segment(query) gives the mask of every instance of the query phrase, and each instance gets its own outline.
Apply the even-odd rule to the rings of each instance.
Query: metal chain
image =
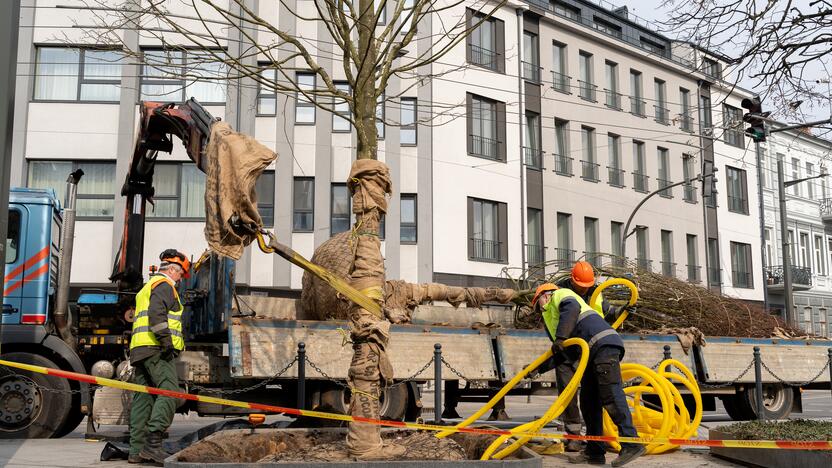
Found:
[[[761,358],[761,366],[773,377],[780,383],[799,387],[807,385],[813,383],[821,377],[829,367],[829,360],[827,360],[823,368],[811,379],[807,381],[803,382],[790,382],[783,379],[773,372]]]
[[[296,364],[298,360],[297,355],[296,357],[280,370],[265,380],[251,386],[239,389],[226,390],[209,388],[194,384],[190,385],[190,388],[197,390],[201,392],[218,394],[223,395],[227,395],[238,394],[248,392],[262,387],[286,373],[290,368]]]
[[[339,380],[333,378],[326,373],[318,366],[307,357],[305,359],[306,363],[314,370],[323,376],[325,380],[328,380],[332,382],[346,390],[352,390],[351,387],[343,383]]]
[[[752,359],[747,366],[738,376],[728,383],[714,384],[699,383],[699,386],[705,388],[712,388],[710,389],[722,388],[734,385],[747,374],[754,365],[754,359]]]
[[[461,373],[452,366],[445,360],[444,356],[442,355],[441,360],[444,366],[448,368],[451,372],[461,379],[467,382],[471,382],[481,380],[483,379],[470,379],[461,374]],[[486,387],[479,387],[479,388],[491,390],[498,391],[502,389],[502,387],[484,386]]]
[[[433,357],[427,361],[427,362],[423,367],[409,377],[405,378],[400,381],[390,385],[385,388],[391,388],[405,384],[416,380],[419,375],[433,365]]]

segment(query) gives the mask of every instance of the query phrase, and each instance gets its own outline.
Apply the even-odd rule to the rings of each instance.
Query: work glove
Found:
[[[561,338],[557,338],[554,342],[551,347],[552,355],[555,356],[564,352],[565,348],[564,344],[564,340]]]
[[[537,368],[528,373],[526,377],[528,379],[533,379],[537,378],[540,374],[539,369]],[[522,368],[524,369],[530,365],[529,363]]]
[[[622,315],[625,311],[629,313],[631,313],[636,310],[636,306],[634,305],[630,305],[626,304],[617,308],[615,312],[615,317],[616,319]]]
[[[160,339],[161,351],[161,357],[166,360],[173,359],[176,355],[176,350],[172,342],[172,338],[169,336],[165,336]]]

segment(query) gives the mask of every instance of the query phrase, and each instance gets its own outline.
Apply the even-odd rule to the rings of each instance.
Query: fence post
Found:
[[[297,409],[305,409],[305,367],[306,359],[305,342],[299,342],[297,352],[298,367],[297,402]]]
[[[434,346],[434,369],[435,373],[434,380],[435,394],[434,403],[435,423],[441,423],[442,403],[442,349],[441,343],[436,343]]]
[[[827,351],[828,351],[828,362],[829,366],[830,386],[830,391],[832,391],[832,347],[829,347]]]
[[[753,349],[755,373],[755,399],[757,410],[757,420],[765,420],[765,408],[763,403],[762,384],[762,373],[760,347],[756,346]]]
[[[663,354],[664,360],[667,360],[672,359],[671,350],[671,349],[670,345],[664,345],[663,350]]]

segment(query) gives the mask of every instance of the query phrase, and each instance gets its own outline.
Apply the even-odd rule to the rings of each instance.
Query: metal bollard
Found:
[[[760,348],[756,345],[753,350],[755,373],[755,399],[757,411],[757,420],[765,420],[765,408],[763,402],[762,372]]]
[[[830,385],[830,389],[832,392],[832,347],[828,348],[828,361],[829,365]]]
[[[664,345],[663,350],[663,354],[664,360],[667,360],[672,359],[671,350],[671,349],[670,345]]]
[[[306,359],[305,342],[299,342],[298,345],[297,356],[298,364],[297,405],[297,409],[305,409],[305,367]]]
[[[435,373],[434,380],[435,394],[434,403],[435,423],[441,423],[442,403],[442,352],[440,343],[436,343],[434,346],[434,369]]]

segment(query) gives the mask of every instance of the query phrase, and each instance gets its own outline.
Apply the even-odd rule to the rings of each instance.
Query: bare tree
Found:
[[[674,32],[679,37],[710,50],[722,52],[730,57],[731,80],[737,83],[744,79],[750,80],[761,95],[773,101],[775,112],[782,115],[794,113],[802,100],[812,107],[828,106],[830,97],[828,83],[832,54],[832,0],[697,0],[665,0],[664,5],[672,13],[663,23],[666,30]]]
[[[383,262],[377,234],[380,215],[386,211],[386,196],[391,189],[386,166],[378,160],[377,103],[384,96],[391,100],[431,77],[426,67],[442,59],[504,4],[505,0],[310,0],[303,9],[300,2],[280,1],[282,15],[291,15],[293,23],[312,25],[319,33],[313,38],[287,32],[258,11],[253,0],[129,0],[115,8],[109,0],[87,0],[87,8],[94,18],[94,25],[79,25],[89,42],[114,48],[159,76],[175,75],[186,80],[206,81],[232,80],[236,86],[253,86],[292,96],[331,113],[337,103],[349,105],[349,115],[341,115],[355,127],[357,159],[349,180],[354,199],[356,249],[355,267],[350,276],[351,284],[381,302],[384,279]],[[386,352],[389,325],[383,318],[354,305],[350,315],[354,354],[350,372],[353,400],[351,414],[367,418],[378,418],[379,380],[391,378]],[[382,445],[377,427],[352,422],[347,440],[352,455],[363,458],[395,456],[398,448]],[[138,30],[144,41],[154,42],[165,52],[147,53],[125,40],[125,30]],[[300,71],[316,74],[318,86],[297,82],[296,75]],[[395,93],[384,94],[392,77],[399,77],[406,86]],[[188,54],[187,64],[180,63],[172,51]],[[322,56],[333,63],[332,70],[321,65]],[[277,79],[269,79],[262,71],[275,70]],[[445,70],[456,70],[463,65],[443,66]],[[349,89],[336,85],[337,81],[347,81]],[[466,14],[465,6],[476,11],[476,15]],[[327,33],[320,38],[321,24]]]

